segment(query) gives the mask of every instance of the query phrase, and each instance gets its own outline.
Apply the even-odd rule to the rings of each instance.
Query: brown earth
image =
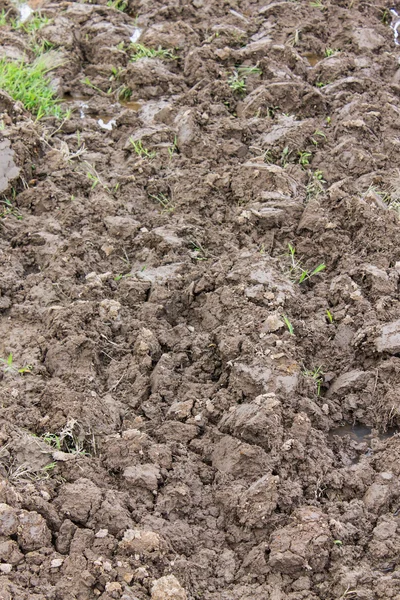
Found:
[[[68,98],[72,116],[61,123],[50,117],[37,122],[17,103],[1,93],[0,184],[5,190],[0,228],[0,357],[13,356],[13,366],[1,365],[0,598],[28,600],[169,600],[273,600],[400,599],[400,438],[396,433],[400,424],[400,228],[397,209],[400,201],[400,58],[383,4],[342,0],[312,7],[308,1],[266,3],[261,0],[131,0],[126,14],[104,3],[50,2],[41,11],[52,21],[38,33],[61,51],[64,64],[51,74],[60,98]],[[174,49],[177,60],[146,58],[130,63],[129,39],[138,26],[145,46]],[[16,58],[30,52],[28,34],[0,27],[1,54]],[[232,90],[227,79],[240,64],[262,70],[247,76],[245,94]],[[296,249],[295,260],[310,272],[323,262],[327,267],[299,284],[300,268],[291,268],[289,244]],[[130,137],[156,155],[150,158],[136,155]],[[141,106],[117,103],[122,90]],[[291,322],[292,336],[282,317]]]

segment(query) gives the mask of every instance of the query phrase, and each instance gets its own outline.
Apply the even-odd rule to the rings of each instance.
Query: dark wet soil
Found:
[[[356,0],[320,3],[237,0],[130,0],[125,13],[102,2],[50,2],[39,10],[51,20],[36,35],[63,55],[62,66],[50,73],[58,96],[71,111],[62,123],[50,117],[37,121],[19,104],[0,92],[1,142],[0,277],[0,598],[24,600],[319,600],[400,598],[400,485],[400,247],[399,58],[389,8]],[[34,57],[28,32],[0,26],[1,55]],[[134,61],[130,38],[138,29],[143,47],[168,50],[177,58],[144,58]],[[18,11],[3,1],[4,10]]]

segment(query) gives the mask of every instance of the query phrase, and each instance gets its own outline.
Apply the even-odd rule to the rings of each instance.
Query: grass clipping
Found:
[[[45,116],[54,116],[60,118],[64,116],[64,112],[60,105],[50,79],[45,75],[50,71],[62,65],[63,61],[59,53],[55,51],[51,51],[40,56],[32,63],[26,63],[22,61],[10,61],[4,58],[0,59],[0,88],[8,93],[16,101],[21,101],[25,108],[39,119]]]

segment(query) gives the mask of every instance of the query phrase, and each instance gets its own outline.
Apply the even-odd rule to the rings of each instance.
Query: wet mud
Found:
[[[400,73],[394,7],[359,1],[273,2],[242,0],[129,0],[124,12],[105,2],[50,2],[30,7],[50,20],[35,35],[63,57],[60,66],[49,74],[67,114],[61,121],[49,116],[37,121],[22,105],[0,91],[0,359],[0,598],[24,600],[316,600],[400,598],[400,434],[400,158]],[[28,32],[0,25],[1,56],[34,60]],[[133,43],[170,54],[135,59]],[[18,7],[4,2],[0,6],[18,19]]]

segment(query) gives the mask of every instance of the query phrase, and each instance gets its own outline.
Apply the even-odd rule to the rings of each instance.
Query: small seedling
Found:
[[[92,165],[86,161],[83,161],[86,167],[86,173],[87,177],[91,183],[91,187],[92,191],[94,189],[100,184],[103,189],[107,191],[110,191],[108,187],[102,180],[100,176],[93,165]]]
[[[2,367],[4,373],[14,374],[19,374],[23,375],[23,374],[32,372],[32,365],[27,365],[22,367],[18,367],[14,365],[13,360],[13,355],[11,352],[6,359],[0,357],[0,364]]]
[[[320,396],[321,388],[321,386],[323,382],[323,373],[321,365],[313,370],[303,370],[302,374],[306,377],[313,379],[316,385],[317,389],[317,396]]]
[[[282,315],[282,317],[286,326],[288,330],[290,335],[294,335],[294,329],[292,324],[286,315]]]
[[[236,69],[238,73],[238,74],[246,77],[252,75],[261,75],[262,71],[259,67],[255,66],[240,66]]]
[[[325,133],[320,130],[317,129],[313,134],[311,137],[311,140],[314,145],[317,147],[319,142],[326,139],[326,137]]]
[[[10,200],[6,198],[0,200],[0,205],[4,205],[4,208],[0,208],[0,218],[5,218],[8,216],[13,216],[18,220],[22,220],[23,216],[19,213],[18,209],[14,206]]]
[[[381,22],[385,25],[387,25],[391,22],[390,11],[386,8],[382,10]]]
[[[0,27],[7,25],[7,21],[8,11],[6,12],[4,8],[0,13]]]
[[[146,158],[151,159],[155,157],[156,155],[156,151],[150,151],[146,148],[143,145],[143,144],[142,140],[135,140],[131,137],[130,136],[129,141],[133,147],[135,153],[141,158]]]
[[[130,49],[134,51],[130,59],[131,62],[135,62],[143,58],[160,58],[166,60],[176,60],[178,57],[170,50],[164,49],[159,46],[157,49],[149,48],[145,47],[143,44],[135,43],[130,44]]]
[[[316,199],[324,190],[323,186],[326,182],[323,177],[322,171],[316,170],[310,177],[309,181],[306,187],[306,200],[307,202],[312,199]]]
[[[296,248],[289,243],[288,246],[290,261],[290,274],[295,282],[301,284],[325,269],[326,266],[323,262],[311,271],[304,268],[301,263],[296,257]]]
[[[50,18],[36,14],[35,14],[30,17],[28,21],[23,22],[14,20],[11,23],[12,28],[17,30],[19,29],[23,30],[26,34],[33,34],[51,22]]]
[[[171,213],[175,210],[175,206],[172,204],[171,199],[168,199],[163,193],[159,193],[158,195],[149,194],[150,197],[158,202],[161,206],[163,210],[162,212],[165,213]]]
[[[340,50],[331,48],[326,48],[324,53],[327,58],[332,56],[340,52]]]
[[[299,284],[303,283],[303,282],[308,280],[312,277],[324,270],[327,266],[323,263],[319,265],[314,269],[310,272],[310,271],[303,269],[298,281]]]
[[[172,157],[174,154],[179,152],[178,145],[178,139],[176,135],[175,134],[173,145],[168,148],[168,153],[171,160],[172,158]]]
[[[328,308],[326,311],[326,315],[327,319],[330,324],[333,324],[334,319],[332,314],[329,310]]]
[[[319,8],[317,9],[324,10],[325,8],[326,7],[322,4],[321,0],[315,0],[311,2],[310,3],[310,7],[315,8]]]
[[[300,151],[298,152],[299,158],[299,164],[304,167],[310,164],[310,159],[312,156],[313,155],[309,152],[305,151]]]
[[[123,12],[125,11],[128,6],[128,2],[125,0],[108,0],[107,5],[107,6]]]
[[[331,82],[323,82],[319,81],[315,83],[316,87],[321,88],[322,88],[329,84]]]
[[[338,546],[342,546],[343,544],[344,543],[340,540],[334,540],[333,543]]]
[[[233,74],[228,78],[228,83],[230,88],[235,92],[241,94],[245,94],[246,92],[246,84],[245,79],[244,77],[240,77],[238,71],[234,70]]]
[[[41,439],[52,448],[57,451],[61,451],[66,453],[84,456],[88,455],[85,449],[83,441],[75,434],[75,427],[77,423],[73,418],[66,423],[66,425],[60,432],[56,433],[47,432],[41,436]],[[54,463],[50,463],[47,467],[50,471],[53,467],[49,466]]]

